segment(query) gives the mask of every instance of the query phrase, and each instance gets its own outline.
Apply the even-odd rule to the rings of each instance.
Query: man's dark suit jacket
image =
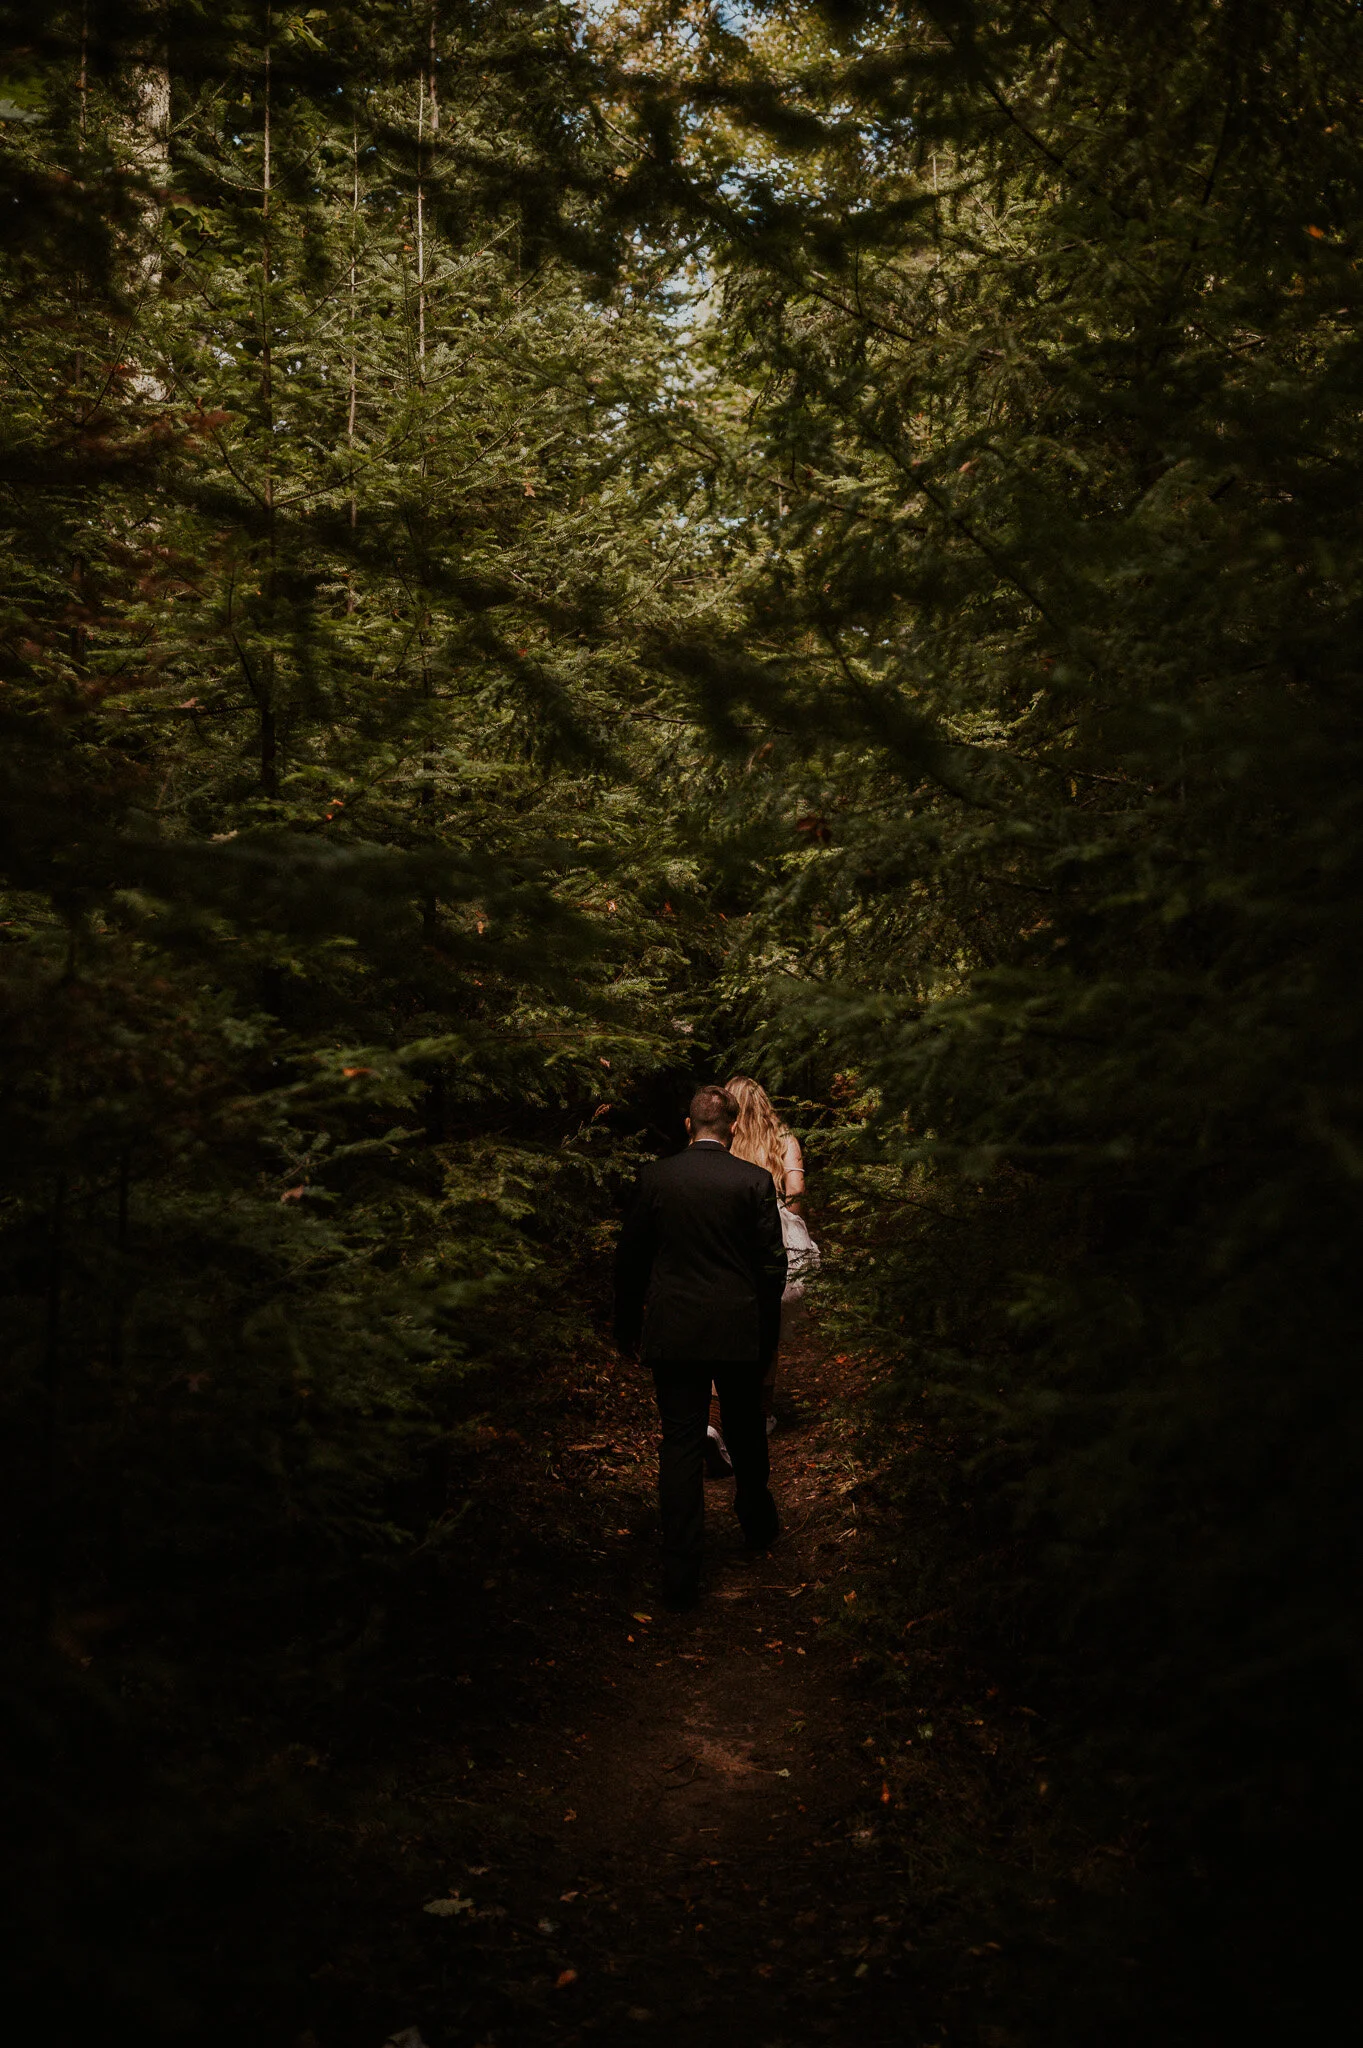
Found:
[[[619,1242],[616,1263],[615,1329],[619,1347],[632,1352],[642,1337],[642,1358],[648,1366],[677,1362],[768,1362],[778,1341],[786,1258],[775,1186],[769,1171],[733,1157],[718,1141],[699,1140],[678,1155],[647,1165],[641,1172]]]

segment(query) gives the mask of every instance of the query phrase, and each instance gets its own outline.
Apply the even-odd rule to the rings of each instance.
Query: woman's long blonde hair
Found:
[[[779,1197],[786,1194],[785,1153],[789,1134],[781,1123],[764,1089],[747,1075],[737,1075],[725,1083],[725,1091],[733,1101],[736,1109],[731,1149],[733,1155],[766,1168],[772,1175]]]

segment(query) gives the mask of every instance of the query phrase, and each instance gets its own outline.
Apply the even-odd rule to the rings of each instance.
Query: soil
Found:
[[[327,2048],[473,2044],[742,2040],[763,2048],[806,2042],[931,2042],[936,2024],[913,1977],[918,1942],[901,1841],[886,1832],[897,1806],[936,1769],[877,1693],[860,1682],[855,1616],[886,1562],[858,1500],[873,1442],[849,1420],[868,1366],[830,1356],[810,1334],[783,1362],[772,1470],[785,1533],[769,1554],[746,1554],[731,1512],[732,1483],[707,1483],[707,1569],[701,1605],[672,1616],[659,1605],[654,1489],[656,1424],[647,1377],[617,1365],[545,1394],[512,1431],[488,1424],[478,1454],[476,1516],[499,1507],[505,1546],[450,1608],[458,1632],[429,1642],[400,1699],[375,1700],[364,1754],[318,1756],[338,1795],[317,1823],[318,1884],[330,1883],[337,1940],[312,1970],[315,2021],[303,2040]]]

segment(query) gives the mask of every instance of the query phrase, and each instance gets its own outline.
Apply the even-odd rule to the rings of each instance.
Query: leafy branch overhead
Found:
[[[1016,1654],[1095,1813],[1158,1833],[1168,1865],[1283,1885],[1309,1919],[1327,1812],[1353,1811],[1358,1775],[1336,1726],[1359,1660],[1346,1574],[1356,1569],[1360,938],[1360,40],[1346,0],[718,7],[390,0],[323,8],[90,3],[9,7],[0,104],[0,487],[7,569],[0,605],[0,1223],[12,1639],[49,1645],[66,1610],[116,1606],[163,1660],[117,1711],[191,1720],[193,1645],[221,1637],[261,1670],[462,1555],[450,1451],[523,1373],[549,1380],[604,1340],[604,1249],[624,1180],[670,1142],[690,1083],[752,1067],[800,1125],[829,1259],[819,1313],[884,1368],[877,1397],[915,1439],[950,1444],[991,1567],[969,1578],[951,1545],[904,1568],[905,1605]],[[886,1456],[904,1529],[917,1528],[913,1468]]]

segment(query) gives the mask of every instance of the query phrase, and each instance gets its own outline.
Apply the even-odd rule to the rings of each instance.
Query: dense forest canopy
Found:
[[[441,1455],[497,1378],[601,1341],[604,1249],[617,1195],[639,1158],[670,1144],[687,1084],[741,1061],[761,1069],[816,1148],[833,1236],[822,1313],[884,1352],[894,1409],[952,1434],[981,1520],[978,1548],[906,1565],[905,1604],[949,1597],[1054,1702],[1088,1801],[1140,1808],[1175,1874],[1236,1871],[1250,1925],[1328,1934],[1321,1858],[1358,1791],[1346,1715],[1356,1697],[1360,1132],[1360,274],[1363,52],[1353,5],[1211,0],[568,8],[552,0],[390,0],[317,8],[88,5],[4,8],[3,488],[0,1283],[4,1296],[9,1703],[27,1755],[12,1806],[25,1868],[11,1907],[44,1983],[63,1975],[67,1875],[99,1832],[59,1789],[73,1749],[131,1741],[126,1717],[204,1713],[203,1644],[227,1632],[252,1668],[365,1612],[376,1586],[460,1563],[461,1525]],[[68,1642],[72,1613],[129,1613],[159,1672],[113,1734]]]

